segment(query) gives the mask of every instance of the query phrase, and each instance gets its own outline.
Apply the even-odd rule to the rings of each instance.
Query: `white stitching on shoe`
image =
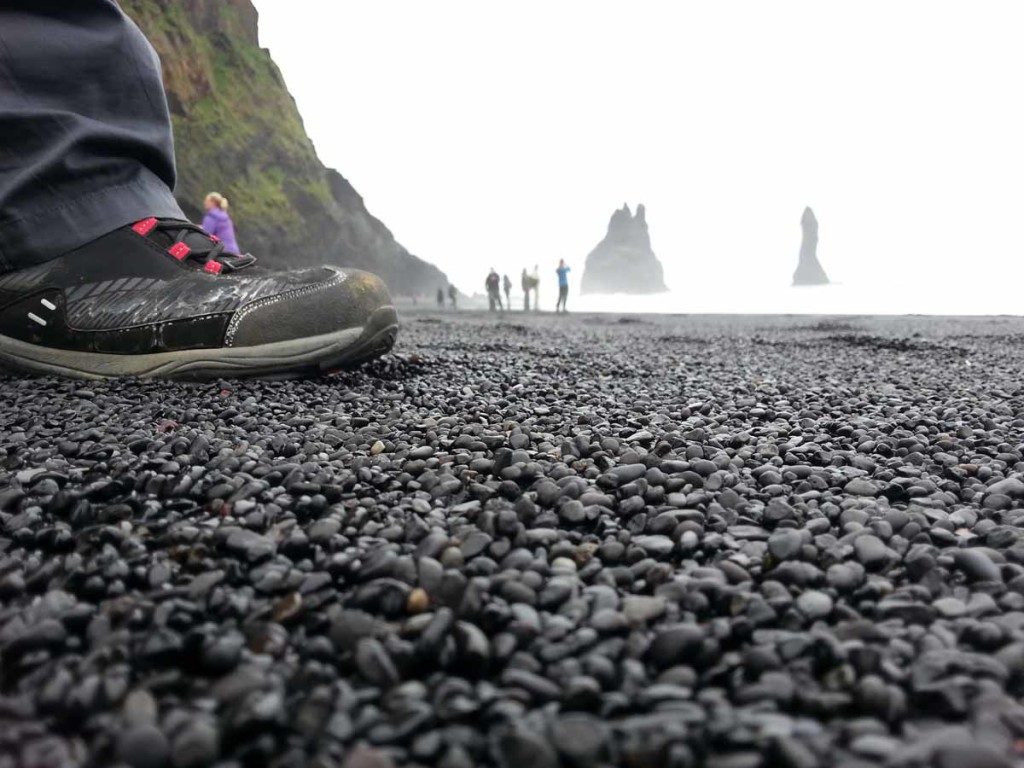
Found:
[[[347,274],[337,269],[333,278],[318,284],[301,288],[288,292],[260,299],[246,305],[235,312],[225,333],[225,346],[229,347],[233,346],[234,337],[241,322],[248,314],[257,309],[278,303],[282,301],[312,294],[333,287],[342,283],[347,279]]]

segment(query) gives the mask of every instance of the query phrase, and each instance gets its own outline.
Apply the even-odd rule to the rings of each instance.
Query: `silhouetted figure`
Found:
[[[559,297],[556,306],[556,312],[567,312],[566,304],[567,300],[569,287],[568,280],[568,274],[571,268],[567,266],[564,259],[559,261],[559,266],[556,271],[558,276],[559,290]]]
[[[539,303],[539,288],[540,280],[539,265],[535,265],[533,272],[531,276],[534,293],[534,302],[533,306],[535,312],[540,310]]]
[[[453,309],[457,309],[457,291],[454,285],[449,285],[448,294],[452,310]]]
[[[510,291],[512,286],[512,282],[506,273],[503,278],[503,286],[505,297],[505,306],[511,311]]]
[[[530,293],[533,287],[531,278],[525,268],[523,268],[521,279],[521,285],[524,296],[524,312],[529,312],[530,308]]]
[[[807,207],[802,215],[801,222],[803,234],[798,266],[794,273],[793,285],[815,285],[828,284],[829,280],[818,260],[816,252],[818,240],[818,223],[811,208]]]
[[[489,302],[489,310],[493,312],[496,309],[503,311],[503,306],[501,300],[501,279],[497,272],[492,268],[485,282],[485,286],[487,291]]]
[[[443,288],[438,288],[436,296],[437,304],[439,308],[443,309],[445,305],[445,297]]]

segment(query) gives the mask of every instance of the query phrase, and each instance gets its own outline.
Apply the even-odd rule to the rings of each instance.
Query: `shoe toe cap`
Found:
[[[357,270],[331,268],[328,276],[318,283],[271,297],[259,299],[239,309],[229,325],[227,342],[232,346],[252,346],[327,334],[346,329],[362,327],[375,311],[391,304],[391,298],[382,280],[374,274]]]

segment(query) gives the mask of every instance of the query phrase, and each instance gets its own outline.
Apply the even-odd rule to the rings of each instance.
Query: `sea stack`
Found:
[[[652,250],[644,206],[640,203],[634,217],[628,205],[614,212],[609,223],[607,235],[587,257],[581,288],[582,294],[607,294],[614,293],[637,294],[649,294],[667,291],[662,265]]]
[[[802,216],[801,223],[803,234],[798,266],[794,274],[793,281],[793,286],[826,284],[830,282],[817,257],[818,229],[818,223],[813,211],[810,207],[806,207]]]

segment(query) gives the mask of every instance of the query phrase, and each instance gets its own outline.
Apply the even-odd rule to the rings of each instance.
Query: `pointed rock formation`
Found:
[[[605,239],[588,255],[582,280],[581,293],[586,294],[606,294],[611,293],[644,294],[663,292],[668,290],[664,282],[663,267],[652,250],[644,206],[640,204],[634,217],[627,204],[612,214]]]
[[[826,284],[830,282],[817,257],[818,229],[818,222],[811,208],[807,207],[802,215],[801,222],[803,234],[798,266],[794,274],[793,281],[793,286],[806,285],[817,285]]]

